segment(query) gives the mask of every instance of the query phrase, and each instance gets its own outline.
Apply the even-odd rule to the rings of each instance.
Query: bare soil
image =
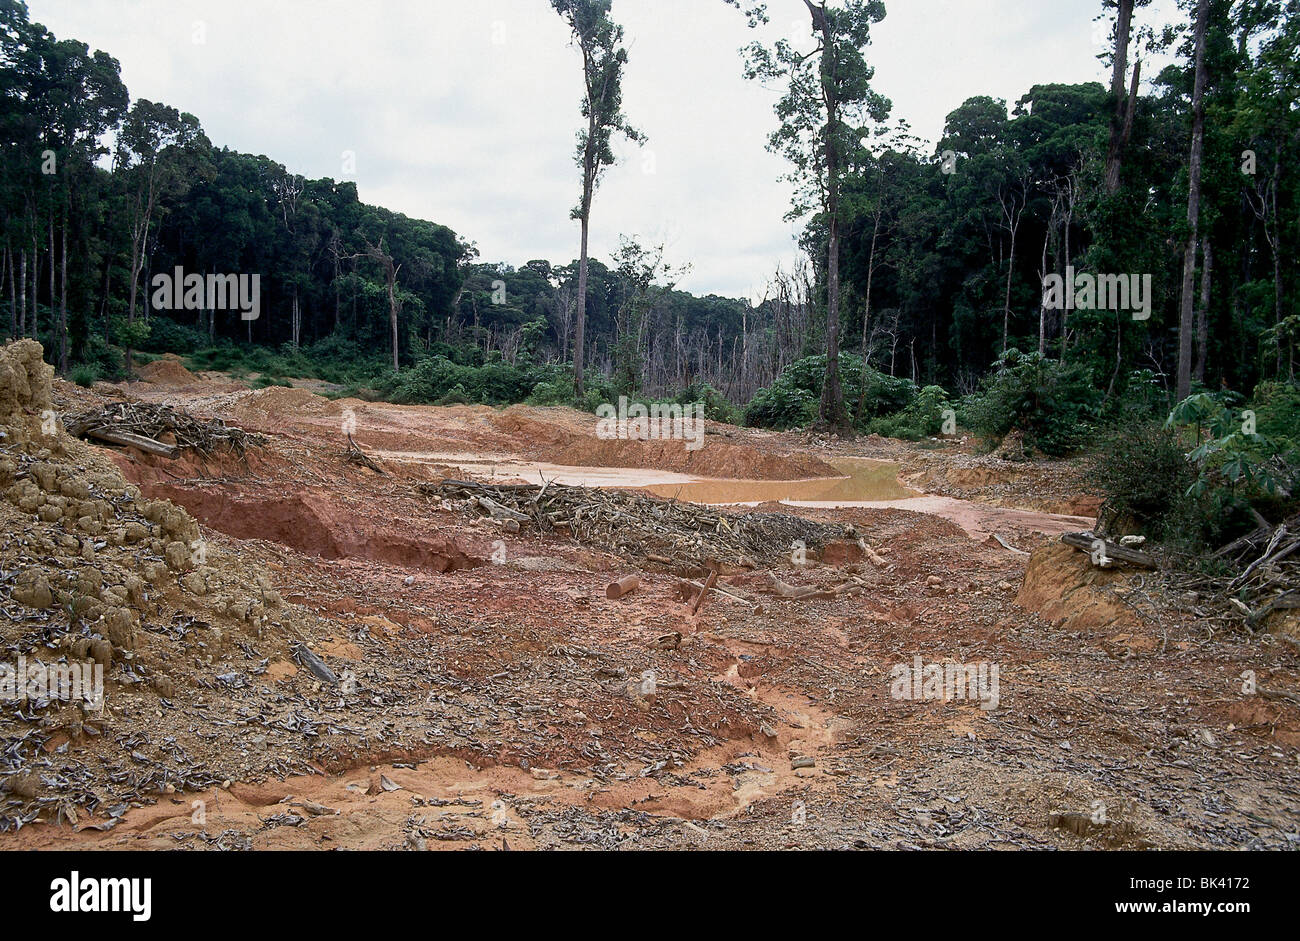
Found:
[[[185,454],[175,460],[42,437],[30,428],[40,402],[23,402],[1,446],[16,488],[35,463],[88,468],[122,489],[100,526],[108,534],[158,501],[141,541],[105,546],[88,562],[73,518],[3,500],[4,639],[12,657],[103,626],[8,597],[26,572],[100,571],[101,595],[149,566],[144,588],[120,600],[134,613],[132,647],[115,644],[102,719],[0,702],[2,848],[327,848],[488,849],[577,848],[1296,848],[1300,792],[1300,706],[1243,692],[1243,672],[1272,690],[1300,688],[1300,650],[1277,634],[1225,635],[1185,614],[1152,573],[1097,570],[1055,536],[1090,525],[1085,462],[1015,462],[979,452],[974,442],[843,441],[715,426],[698,452],[679,442],[597,441],[594,418],[566,409],[398,406],[322,398],[302,389],[249,390],[159,370],[158,381],[85,390],[54,382],[53,409],[78,410],[118,395],[165,402],[269,436],[246,460]],[[728,571],[697,614],[689,610],[699,572],[489,518],[481,509],[425,496],[416,485],[441,478],[522,479],[537,467],[627,469],[607,485],[634,486],[656,473],[682,474],[761,510],[853,525],[869,552]],[[919,658],[927,664],[988,662],[1000,667],[1000,701],[900,699],[891,695],[891,669]],[[847,458],[897,464],[896,493],[776,503],[749,483],[834,478]],[[196,522],[206,556],[166,565],[166,506]],[[383,474],[347,460],[347,419]],[[303,642],[339,681],[316,677],[293,652]],[[635,573],[641,587],[617,601],[605,598],[605,584]],[[655,671],[654,695],[640,690],[644,671]]]

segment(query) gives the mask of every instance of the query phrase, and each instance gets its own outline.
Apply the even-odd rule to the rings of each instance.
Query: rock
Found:
[[[109,609],[104,617],[104,629],[107,633],[108,638],[115,647],[126,650],[133,650],[135,646],[135,628],[136,618],[135,614],[131,609],[123,607]]]
[[[1143,545],[1146,541],[1146,537],[1141,535],[1126,535],[1120,538],[1121,545],[1135,548]]]
[[[811,768],[815,767],[816,763],[814,758],[807,756],[799,756],[791,759],[791,768],[795,770]]]
[[[935,575],[929,575],[926,580],[927,585],[932,586],[938,586],[943,584],[944,580],[942,577]]]
[[[47,609],[53,607],[54,601],[52,592],[48,581],[44,575],[29,571],[19,576],[19,582],[12,593],[15,600],[30,607],[41,609]]]
[[[101,665],[106,669],[111,665],[113,653],[113,647],[109,642],[101,638],[97,638],[89,642],[87,649],[87,653],[92,660]]]

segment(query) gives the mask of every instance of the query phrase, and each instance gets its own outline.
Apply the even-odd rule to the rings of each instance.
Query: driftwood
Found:
[[[1090,532],[1066,533],[1061,536],[1062,542],[1082,551],[1092,554],[1100,549],[1100,555],[1108,559],[1157,570],[1159,566],[1154,557],[1146,553],[1099,537]],[[1095,544],[1099,542],[1103,544],[1099,547]]]
[[[417,485],[418,492],[438,497],[466,510],[514,519],[524,526],[533,525],[543,532],[558,531],[583,544],[592,545],[631,557],[679,567],[710,568],[725,564],[754,568],[759,560],[774,562],[784,558],[788,546],[801,539],[813,552],[833,541],[850,538],[848,527],[777,513],[731,512],[712,507],[664,499],[644,492],[575,487],[548,482],[543,486],[523,484],[483,484],[455,479]]]
[[[118,431],[100,428],[90,428],[83,432],[84,436],[116,445],[134,447],[149,453],[170,459],[174,459],[177,453],[177,448],[144,436],[124,431]]]
[[[349,447],[344,459],[350,463],[365,467],[386,477],[384,470],[357,445],[349,433],[347,437]]]
[[[638,576],[634,575],[629,575],[612,582],[606,586],[606,599],[615,600],[623,597],[640,587],[640,580]]]
[[[711,588],[713,588],[717,578],[717,569],[710,571],[707,579],[691,605],[690,612],[693,615],[697,613],[703,604]]]
[[[172,458],[182,449],[190,449],[206,456],[221,451],[231,452],[242,458],[250,447],[263,445],[266,439],[238,428],[226,426],[223,421],[200,419],[172,406],[123,401],[109,404],[80,414],[66,416],[63,422],[68,433],[76,437],[91,438],[115,444],[138,447],[149,452]],[[168,435],[176,443],[172,446],[160,439]]]
[[[1024,550],[1019,549],[1012,545],[1010,543],[1006,538],[998,534],[994,534],[993,538],[1004,548],[1014,553],[1026,556],[1030,554]]]

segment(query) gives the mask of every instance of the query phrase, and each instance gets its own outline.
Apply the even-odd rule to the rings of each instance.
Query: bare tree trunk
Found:
[[[1117,0],[1117,14],[1115,48],[1113,56],[1111,92],[1115,107],[1106,162],[1105,183],[1107,192],[1113,194],[1118,191],[1123,143],[1124,127],[1129,119],[1127,112],[1131,112],[1131,98],[1127,103],[1124,96],[1124,78],[1127,67],[1128,50],[1131,32],[1131,21],[1135,0]]]
[[[839,155],[833,130],[838,126],[838,103],[835,82],[834,43],[827,15],[808,3],[815,26],[820,25],[822,37],[821,85],[827,112],[827,130],[825,146],[827,189],[828,245],[827,282],[827,364],[820,409],[820,421],[826,427],[847,435],[852,433],[852,426],[844,409],[839,369],[840,285],[839,252],[840,244],[839,193]]]
[[[15,276],[13,254],[6,237],[5,258],[5,270],[8,276],[10,291],[10,328],[9,335],[11,339],[16,339],[18,331]]]
[[[1211,282],[1213,258],[1211,241],[1208,237],[1202,240],[1202,271],[1200,304],[1197,313],[1197,354],[1194,375],[1196,381],[1204,383],[1208,352],[1208,309],[1211,298]]]
[[[1015,198],[1013,194],[1011,206],[1015,211],[1011,212],[1004,203],[1004,212],[1007,217],[1010,234],[1010,244],[1004,306],[1004,323],[1002,341],[1002,352],[1006,352],[1008,348],[1009,334],[1010,296],[1014,270],[1016,243],[1019,225],[1024,209],[1024,204],[1015,209]]]
[[[27,302],[27,253],[24,248],[21,253],[20,275],[19,280],[21,306],[18,336],[22,336],[26,334],[28,313]]]
[[[65,211],[62,234],[62,250],[60,272],[59,350],[58,354],[59,372],[66,375],[69,367],[69,342],[67,312],[67,270],[67,220]]]
[[[878,210],[873,225],[873,232],[868,261],[868,273],[864,303],[861,353],[862,357],[863,379],[861,383],[859,399],[855,411],[856,418],[860,423],[865,403],[867,384],[865,380],[865,371],[868,366],[868,330],[869,326],[872,285],[875,263],[875,256],[879,229],[880,215]]]
[[[1189,396],[1191,383],[1194,288],[1199,223],[1201,172],[1204,132],[1205,53],[1209,0],[1199,0],[1195,28],[1195,77],[1193,99],[1193,129],[1189,168],[1188,226],[1189,235],[1184,257],[1179,326],[1179,352],[1177,372],[1176,397],[1179,402]]]

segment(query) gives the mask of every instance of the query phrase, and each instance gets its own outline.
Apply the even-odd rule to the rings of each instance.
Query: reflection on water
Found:
[[[752,503],[787,500],[810,501],[878,501],[904,499],[920,495],[898,483],[899,464],[867,459],[840,459],[827,462],[847,476],[790,481],[710,479],[648,486],[643,489],[660,496],[707,504]]]

